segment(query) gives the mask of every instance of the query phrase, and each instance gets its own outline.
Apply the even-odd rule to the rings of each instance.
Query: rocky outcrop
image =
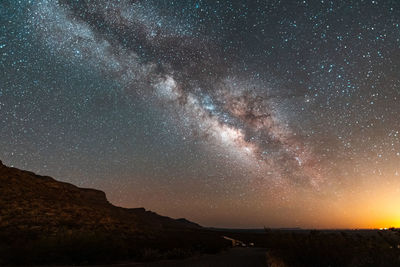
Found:
[[[0,161],[0,266],[17,265],[68,264],[88,264],[109,263],[121,260],[152,260],[187,257],[195,253],[204,253],[217,252],[229,245],[219,235],[185,219],[172,219],[141,208],[128,209],[115,206],[108,202],[105,193],[99,190],[80,188],[68,183],[60,182],[50,177],[37,175],[33,173],[5,166]]]
[[[127,209],[114,206],[108,202],[105,193],[99,190],[80,188],[68,183],[60,182],[50,177],[37,175],[31,172],[5,166],[0,162],[0,231],[7,232],[23,231],[44,232],[51,234],[56,234],[61,231],[100,231],[126,233],[154,233],[177,229],[201,228],[198,225],[182,219],[176,220],[147,211],[143,208]]]

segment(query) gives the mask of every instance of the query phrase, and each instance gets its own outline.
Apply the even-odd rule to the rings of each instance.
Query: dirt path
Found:
[[[227,251],[218,254],[212,255],[205,255],[194,258],[187,259],[183,260],[174,260],[162,261],[150,263],[141,263],[125,264],[102,266],[96,266],[99,267],[157,267],[161,266],[170,267],[187,267],[185,266],[194,267],[249,267],[247,266],[256,267],[267,266],[266,259],[266,250],[261,248],[234,248]]]

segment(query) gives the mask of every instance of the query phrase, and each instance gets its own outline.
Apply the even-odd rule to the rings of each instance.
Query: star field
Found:
[[[103,189],[114,204],[130,207],[142,206],[170,216],[185,217],[205,225],[242,227],[277,226],[328,227],[369,227],[395,220],[400,224],[400,213],[387,205],[399,200],[400,180],[400,116],[400,1],[200,1],[115,1],[63,0],[11,1],[0,2],[0,158],[7,164],[55,177],[78,185]],[[365,218],[371,214],[378,214],[368,222]]]

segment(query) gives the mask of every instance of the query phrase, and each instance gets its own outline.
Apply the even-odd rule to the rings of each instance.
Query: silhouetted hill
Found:
[[[0,228],[3,232],[9,228],[23,230],[28,230],[55,233],[61,230],[61,227],[67,226],[71,230],[99,230],[133,232],[158,232],[171,229],[192,228],[199,228],[200,226],[185,219],[176,220],[156,214],[143,208],[127,209],[114,206],[107,201],[105,193],[99,190],[80,188],[68,183],[60,182],[50,177],[37,175],[31,172],[7,167],[0,162],[0,211]]]
[[[128,209],[115,206],[108,202],[105,193],[99,190],[80,188],[71,184],[57,181],[50,177],[37,175],[31,172],[5,166],[0,162],[0,266],[2,262],[1,256],[8,258],[5,262],[20,260],[21,250],[28,254],[33,250],[42,249],[33,253],[27,262],[63,262],[96,261],[99,256],[103,262],[103,255],[98,255],[99,250],[109,254],[109,260],[124,258],[143,258],[143,251],[151,248],[154,255],[145,257],[156,258],[162,256],[172,249],[180,249],[179,254],[185,254],[194,250],[207,251],[213,251],[225,244],[220,237],[185,219],[172,219],[141,208]],[[48,255],[53,255],[54,259],[47,259]],[[123,251],[114,252],[118,249]]]

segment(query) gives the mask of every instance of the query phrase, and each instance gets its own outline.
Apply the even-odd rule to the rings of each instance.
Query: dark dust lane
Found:
[[[256,267],[267,266],[266,259],[266,250],[261,248],[234,248],[224,252],[214,255],[204,255],[199,257],[182,260],[166,261],[162,261],[150,263],[137,263],[129,264],[111,265],[115,267],[117,266],[126,267],[156,267],[160,266],[167,267],[184,267],[186,266],[195,267]],[[96,266],[99,267],[112,267],[110,266]]]

